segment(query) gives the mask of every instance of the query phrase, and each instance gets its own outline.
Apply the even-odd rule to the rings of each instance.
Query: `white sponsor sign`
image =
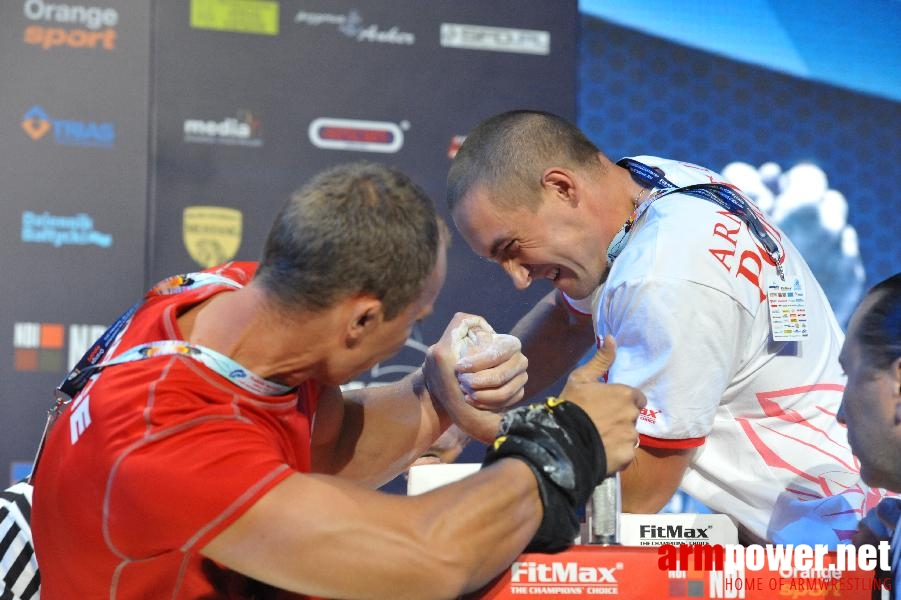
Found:
[[[541,30],[521,29],[452,23],[442,23],[440,29],[440,44],[444,47],[540,55],[550,55],[550,32]]]

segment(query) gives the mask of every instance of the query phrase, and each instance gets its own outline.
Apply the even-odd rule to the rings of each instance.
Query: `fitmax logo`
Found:
[[[642,538],[657,539],[709,539],[708,534],[711,526],[700,528],[683,527],[682,525],[669,525],[665,526],[653,525],[640,525],[640,535]]]
[[[112,149],[116,138],[115,125],[109,122],[95,122],[66,119],[52,119],[41,106],[35,105],[26,112],[21,123],[22,130],[34,141],[42,139],[52,130],[55,143],[59,145],[66,145]]]
[[[593,567],[581,566],[575,562],[553,562],[549,564],[528,561],[524,562],[514,562],[511,566],[511,583],[547,583],[570,584],[578,583],[613,584],[617,583],[615,572],[621,568],[621,563],[613,567]]]

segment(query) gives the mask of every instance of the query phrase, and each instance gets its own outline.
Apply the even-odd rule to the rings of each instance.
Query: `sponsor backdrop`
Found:
[[[319,170],[338,163],[362,159],[382,161],[410,172],[443,209],[444,182],[452,154],[464,133],[486,115],[515,106],[537,107],[576,118],[578,10],[575,0],[515,1],[442,0],[425,4],[419,0],[186,0],[69,2],[12,0],[0,4],[0,128],[3,141],[0,199],[7,215],[2,221],[0,264],[5,282],[0,300],[0,470],[0,481],[27,475],[53,388],[87,345],[152,283],[173,273],[191,271],[231,259],[255,261],[274,215],[291,192]],[[432,317],[424,321],[398,357],[367,372],[354,386],[393,380],[420,364],[426,345],[437,339],[455,310],[479,311],[504,330],[544,289],[518,296],[513,309],[502,302],[510,290],[500,271],[475,257],[459,239],[453,246],[447,286]]]
[[[3,280],[0,303],[0,476],[4,482],[27,474],[53,390],[67,368],[116,315],[138,297],[145,284],[146,203],[148,163],[148,86],[150,67],[150,11],[145,2],[90,2],[76,5],[38,0],[14,0],[0,3],[0,135],[3,150],[0,162],[0,270]]]
[[[719,168],[751,190],[764,209],[794,237],[819,276],[843,321],[864,287],[899,269],[899,219],[891,187],[897,173],[901,104],[891,100],[747,64],[578,13],[576,1],[380,0],[110,0],[62,3],[43,0],[10,0],[0,3],[0,131],[0,204],[5,210],[0,239],[0,268],[5,282],[0,297],[0,357],[0,478],[16,479],[26,473],[55,384],[93,338],[156,279],[232,259],[255,260],[271,220],[288,195],[314,173],[333,164],[360,159],[384,161],[406,170],[443,206],[444,181],[451,156],[470,127],[492,113],[515,107],[541,108],[574,118],[611,157],[649,152]],[[353,386],[389,381],[411,371],[457,309],[482,313],[504,331],[548,288],[540,284],[517,294],[499,269],[477,258],[457,238],[452,249],[449,279],[433,316],[423,322],[400,355],[364,374]],[[477,447],[463,456],[477,461]]]
[[[721,172],[750,192],[775,222],[789,234],[809,262],[844,326],[864,289],[901,269],[901,224],[894,189],[901,161],[901,102],[760,67],[688,47],[583,14],[581,29],[579,123],[592,139],[611,156],[650,154],[698,163]]]

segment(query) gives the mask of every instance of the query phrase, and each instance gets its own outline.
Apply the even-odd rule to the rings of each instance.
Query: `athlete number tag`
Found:
[[[799,278],[786,275],[785,281],[774,278],[768,280],[768,300],[772,332],[774,341],[801,341],[809,336],[809,330],[805,290]]]

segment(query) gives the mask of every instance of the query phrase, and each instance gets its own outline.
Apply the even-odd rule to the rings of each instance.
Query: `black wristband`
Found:
[[[484,467],[504,457],[518,458],[528,464],[536,476],[544,512],[541,525],[526,550],[532,552],[556,553],[569,547],[579,532],[578,512],[587,502],[593,490],[606,476],[606,458],[600,435],[588,415],[577,405],[549,397],[545,404],[536,404],[511,410],[502,419],[498,437],[488,449],[483,463]]]

